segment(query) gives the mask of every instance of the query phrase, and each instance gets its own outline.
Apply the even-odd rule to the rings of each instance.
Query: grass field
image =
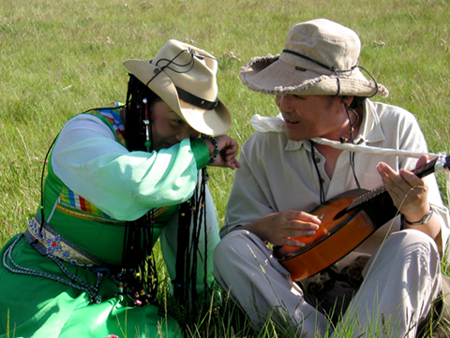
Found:
[[[282,50],[287,32],[296,23],[315,18],[327,18],[341,23],[355,30],[363,42],[360,63],[391,91],[391,95],[382,101],[403,107],[415,114],[425,134],[431,152],[449,152],[450,50],[449,0],[335,0],[273,1],[250,0],[168,0],[154,1],[132,0],[58,0],[0,0],[0,246],[14,234],[23,230],[38,206],[40,177],[44,156],[51,142],[68,118],[82,111],[114,101],[125,101],[127,77],[122,61],[131,57],[149,61],[167,40],[172,38],[188,42],[208,51],[219,59],[219,79],[220,97],[232,113],[234,124],[229,134],[242,144],[253,131],[248,122],[253,113],[276,116],[277,111],[272,97],[253,93],[241,84],[238,73],[240,68],[252,57],[278,53]],[[211,169],[211,186],[219,217],[222,221],[233,175],[229,170]],[[444,193],[444,177],[440,175],[438,180]]]

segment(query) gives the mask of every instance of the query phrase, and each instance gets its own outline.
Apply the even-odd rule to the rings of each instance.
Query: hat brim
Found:
[[[215,136],[225,134],[231,128],[231,116],[227,108],[219,101],[218,105],[213,110],[205,110],[183,101],[179,98],[177,90],[171,79],[164,71],[160,71],[160,68],[148,62],[137,60],[127,60],[122,63],[126,69],[156,94],[176,113],[195,130],[206,135]]]
[[[267,94],[282,95],[290,93],[297,93],[301,95],[332,95],[370,97],[376,95],[383,97],[387,97],[390,93],[384,86],[367,80],[360,71],[356,68],[350,76],[346,75],[339,75],[339,79],[334,75],[324,75],[307,69],[297,68],[282,61],[278,56],[269,55],[266,57],[258,57],[252,58],[250,62],[242,68],[240,75],[243,83],[253,90]]]
[[[187,123],[194,129],[205,135],[215,136],[222,135],[228,132],[232,124],[230,112],[220,100],[214,110],[203,110],[184,101],[180,100],[179,102],[179,106]]]

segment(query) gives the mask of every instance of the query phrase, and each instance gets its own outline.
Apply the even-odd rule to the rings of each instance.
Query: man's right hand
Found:
[[[275,213],[265,216],[250,224],[249,225],[235,228],[236,229],[245,229],[255,234],[265,242],[268,242],[276,246],[287,246],[301,247],[306,244],[291,238],[314,236],[321,223],[319,218],[311,214],[301,211],[285,210],[280,212]]]

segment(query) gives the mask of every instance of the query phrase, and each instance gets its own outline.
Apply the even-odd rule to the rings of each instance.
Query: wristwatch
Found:
[[[432,216],[433,214],[433,209],[430,207],[429,211],[425,214],[421,220],[416,222],[412,222],[408,221],[404,216],[404,220],[407,224],[412,225],[422,225],[428,222]]]

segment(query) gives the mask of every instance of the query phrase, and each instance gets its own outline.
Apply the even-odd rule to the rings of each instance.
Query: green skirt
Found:
[[[88,293],[42,276],[42,272],[46,272],[53,277],[57,276],[65,280],[70,281],[53,260],[40,254],[22,237],[18,242],[11,254],[12,260],[19,266],[29,269],[25,275],[12,272],[5,268],[4,263],[0,264],[0,338],[8,337],[57,337],[61,338],[88,337],[104,338],[117,336],[121,338],[174,337],[181,337],[181,330],[176,321],[159,310],[157,306],[149,305],[138,307],[132,306],[133,301],[122,295],[117,295],[119,291],[118,287],[109,277],[104,277],[100,285],[98,294],[103,300],[99,303],[90,304]],[[98,276],[87,270],[64,262],[65,267],[73,274],[89,285],[95,285]],[[5,253],[8,248],[20,235],[18,235],[9,241],[1,251],[2,262],[6,261],[8,266],[16,269]],[[31,270],[38,272],[38,276],[30,275]]]

